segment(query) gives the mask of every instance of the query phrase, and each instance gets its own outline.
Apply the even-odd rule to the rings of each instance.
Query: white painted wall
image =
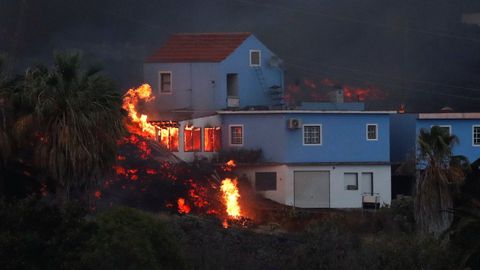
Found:
[[[204,127],[210,127],[221,126],[221,121],[219,115],[215,115],[211,116],[203,117],[189,120],[181,121],[179,122],[180,126],[179,129],[179,152],[173,152],[177,157],[183,160],[188,162],[193,161],[195,157],[200,158],[205,158],[210,159],[218,154],[217,152],[204,152]],[[201,152],[184,152],[184,130],[186,125],[192,125],[196,127],[201,127],[201,141],[202,147]],[[227,131],[222,130],[223,133]]]
[[[290,206],[294,206],[294,171],[330,171],[330,208],[362,208],[362,188],[361,173],[365,173],[369,172],[373,173],[373,191],[380,195],[380,204],[391,204],[391,170],[390,165],[347,165],[325,166],[297,166],[277,165],[275,166],[256,166],[240,168],[235,171],[241,176],[246,175],[254,187],[255,172],[277,172],[277,190],[260,192],[263,196],[274,201]],[[358,190],[345,190],[344,183],[344,173],[358,173]]]
[[[240,180],[245,177],[249,180],[253,188],[255,187],[255,172],[277,172],[277,191],[262,191],[256,192],[267,198],[282,204],[287,204],[285,200],[286,196],[285,192],[287,188],[286,185],[287,181],[286,176],[287,178],[288,167],[285,165],[272,165],[268,166],[262,166],[242,167],[235,170],[235,171],[239,176]]]

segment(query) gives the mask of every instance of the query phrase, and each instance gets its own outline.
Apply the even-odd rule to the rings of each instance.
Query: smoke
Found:
[[[423,111],[436,110],[447,105],[459,111],[476,110],[480,104],[480,26],[473,24],[462,24],[462,14],[480,12],[480,2],[473,0],[458,1],[372,0],[359,1],[353,0],[267,0],[263,1],[245,0],[184,0],[180,1],[126,0],[107,1],[81,0],[0,0],[0,50],[8,53],[17,72],[36,62],[49,63],[53,50],[78,49],[83,51],[86,59],[94,63],[101,62],[107,73],[115,79],[121,89],[127,89],[142,82],[142,70],[143,60],[166,40],[172,32],[218,32],[251,31],[286,62],[286,83],[308,79],[319,82],[327,78],[357,88],[372,86],[386,93],[387,99],[370,104],[370,109],[393,109],[405,102],[409,111]]]

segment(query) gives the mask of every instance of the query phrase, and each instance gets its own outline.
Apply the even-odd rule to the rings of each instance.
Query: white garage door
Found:
[[[329,171],[295,171],[294,174],[294,204],[296,207],[311,208],[326,208],[330,207],[330,175]]]

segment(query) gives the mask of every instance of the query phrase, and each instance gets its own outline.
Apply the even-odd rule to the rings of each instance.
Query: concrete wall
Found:
[[[179,133],[179,152],[173,152],[176,156],[183,160],[188,162],[192,161],[196,158],[205,158],[210,159],[218,154],[217,152],[204,152],[204,127],[212,127],[221,126],[220,118],[217,114],[213,116],[203,117],[190,120],[182,121],[180,122]],[[192,125],[195,127],[201,127],[201,140],[202,144],[200,152],[184,152],[184,130],[186,125]],[[222,133],[224,132],[222,129]]]
[[[235,171],[241,176],[246,175],[254,187],[255,175],[256,172],[277,172],[277,191],[266,191],[260,192],[264,197],[285,205],[294,206],[294,171],[330,171],[330,208],[362,208],[362,182],[360,179],[361,173],[373,173],[373,192],[379,194],[382,205],[391,203],[391,169],[389,165],[344,165],[324,166],[320,165],[310,166],[273,165],[271,166],[256,166],[239,168]],[[358,190],[345,190],[344,183],[344,173],[359,173]]]
[[[234,114],[222,115],[224,149],[234,148],[228,145],[229,139],[228,127],[231,125],[240,124],[244,126],[244,141],[243,148],[248,149],[261,148],[264,156],[264,161],[285,163],[304,162],[389,162],[390,158],[389,139],[389,116],[385,114],[304,114],[283,113],[279,114]],[[322,145],[303,145],[303,129],[288,129],[287,122],[291,118],[298,118],[305,124],[322,124]],[[378,124],[378,141],[366,141],[366,124]]]
[[[459,144],[453,148],[453,154],[466,156],[470,162],[473,162],[480,158],[480,146],[473,146],[472,135],[472,125],[480,125],[480,119],[418,119],[416,122],[416,138],[422,128],[430,129],[434,125],[446,125],[451,126],[451,130],[452,134],[457,136],[459,140]]]

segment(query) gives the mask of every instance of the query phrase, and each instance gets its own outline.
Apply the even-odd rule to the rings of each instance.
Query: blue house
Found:
[[[390,136],[390,111],[363,111],[363,104],[352,104],[342,103],[343,95],[338,103],[304,104],[301,110],[286,110],[282,103],[283,83],[282,61],[254,36],[248,33],[175,34],[158,51],[148,58],[144,66],[145,80],[153,86],[155,101],[148,110],[159,120],[167,121],[166,125],[158,125],[160,139],[180,158],[187,161],[199,158],[215,158],[219,152],[237,152],[261,149],[261,159],[253,163],[240,163],[237,172],[241,177],[250,181],[257,191],[270,199],[286,205],[308,208],[359,208],[366,202],[377,204],[389,204],[391,199]]]
[[[238,172],[251,180],[257,190],[266,197],[281,203],[298,207],[311,208],[360,208],[366,195],[380,203],[390,204],[391,198],[390,178],[391,180],[389,130],[389,111],[307,111],[272,110],[268,111],[221,111],[223,134],[223,148],[228,150],[243,149],[261,149],[263,156],[262,162],[254,164],[242,164]]]
[[[452,149],[454,155],[462,155],[468,158],[469,162],[473,162],[480,158],[480,113],[459,113],[445,112],[443,113],[420,113],[417,118],[416,125],[416,132],[417,138],[421,129],[429,129],[433,126],[438,126],[446,129],[449,133],[458,137],[459,143]]]
[[[164,119],[196,117],[214,114],[217,110],[242,108],[247,107],[262,107],[267,108],[282,106],[283,80],[282,60],[272,52],[251,33],[201,33],[197,34],[174,34],[152,55],[147,58],[144,67],[144,78],[152,87],[156,95],[156,100],[150,109],[159,114],[155,116],[159,121]]]

